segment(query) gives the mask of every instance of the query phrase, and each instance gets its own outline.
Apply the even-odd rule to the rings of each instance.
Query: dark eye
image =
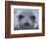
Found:
[[[22,19],[24,16],[23,15],[19,15],[19,19]]]
[[[32,16],[31,19],[35,19],[35,16]]]

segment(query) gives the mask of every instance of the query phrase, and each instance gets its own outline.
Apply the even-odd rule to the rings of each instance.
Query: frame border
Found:
[[[43,3],[29,2],[25,2],[13,1],[5,1],[5,38],[12,38],[25,37],[29,37],[40,36],[44,36],[45,34],[45,4]],[[10,6],[12,5],[18,5],[31,6],[41,6],[42,8],[42,33],[35,33],[31,34],[33,33],[23,34],[10,34],[11,30],[10,32],[11,23],[10,25],[11,19],[10,20],[11,16],[11,9],[10,11],[11,7]]]

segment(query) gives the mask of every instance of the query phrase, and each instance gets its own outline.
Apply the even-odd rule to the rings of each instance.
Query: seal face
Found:
[[[24,9],[19,10],[15,11],[14,20],[14,30],[18,30],[31,29],[38,29],[38,14],[37,10]]]

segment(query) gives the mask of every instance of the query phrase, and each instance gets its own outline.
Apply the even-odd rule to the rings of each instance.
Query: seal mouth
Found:
[[[30,25],[29,27],[28,25],[24,26],[26,25],[22,26],[21,24],[20,29],[32,29],[34,27]]]

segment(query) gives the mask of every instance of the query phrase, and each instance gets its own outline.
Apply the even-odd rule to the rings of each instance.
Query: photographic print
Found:
[[[40,36],[44,36],[44,31],[45,33],[44,28],[44,23],[45,25],[44,20],[44,3],[39,3],[25,2],[16,2],[10,1],[6,1],[5,4],[6,9],[5,7],[6,11],[5,9],[6,13],[5,11],[6,15],[6,19],[5,17],[6,21],[5,31],[6,29],[5,33],[6,33],[5,37],[8,38],[13,37],[11,38],[15,37],[13,38],[20,37],[27,37]]]
[[[39,9],[20,9],[14,8],[14,30],[18,30],[31,29],[39,29],[39,23],[38,25],[39,19],[38,21],[39,17]]]
[[[41,34],[42,30],[42,19],[41,21],[42,17],[42,13],[41,10],[42,12],[42,7],[34,6],[23,6],[15,5],[11,5],[11,34],[18,34],[31,33],[36,33],[40,32]],[[40,17],[40,15],[41,15],[41,16]],[[29,33],[29,31],[30,31],[30,32]]]

